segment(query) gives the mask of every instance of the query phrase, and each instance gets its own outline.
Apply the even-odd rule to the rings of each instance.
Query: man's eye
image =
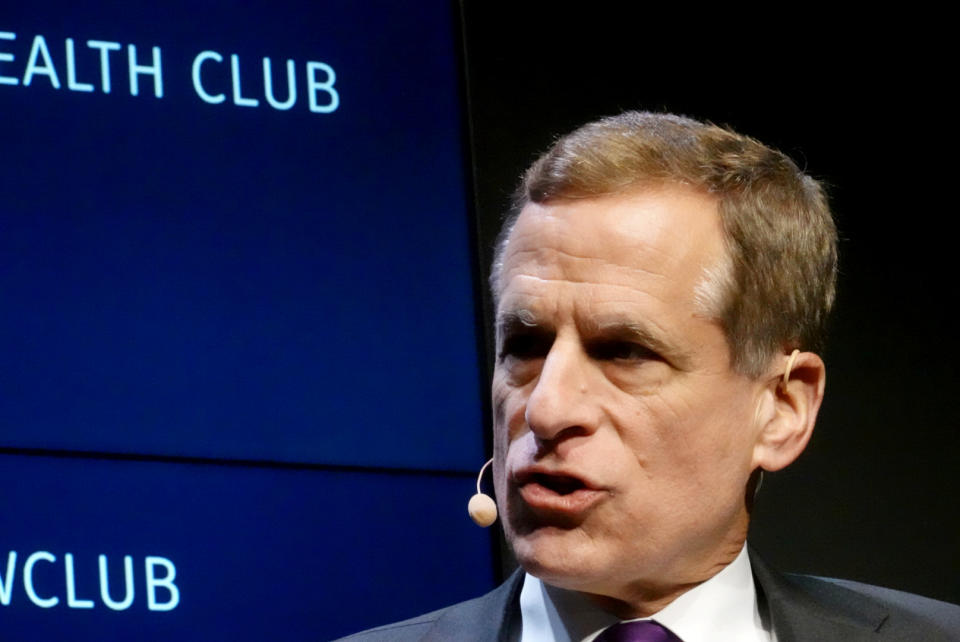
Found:
[[[499,358],[502,360],[508,357],[524,360],[542,358],[548,354],[552,343],[552,337],[532,334],[521,334],[509,336],[505,339],[501,348]]]
[[[608,342],[600,342],[589,347],[589,353],[594,359],[610,361],[611,360],[624,360],[633,361],[659,359],[658,355],[644,345],[627,341],[610,341]]]

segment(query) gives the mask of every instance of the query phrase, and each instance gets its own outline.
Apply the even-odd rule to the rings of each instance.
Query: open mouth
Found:
[[[586,489],[586,486],[582,480],[574,477],[563,475],[556,475],[540,473],[534,473],[527,476],[527,479],[521,480],[521,484],[537,484],[552,492],[562,496],[569,495],[579,490]]]
[[[579,520],[594,506],[609,494],[605,491],[598,488],[578,477],[561,473],[545,472],[541,469],[532,468],[518,471],[512,479],[525,508],[544,519],[570,519]]]
[[[525,507],[541,517],[552,516],[552,518],[579,519],[597,503],[603,500],[608,494],[604,491],[596,488],[579,478],[571,475],[550,473],[532,470],[518,472],[514,478],[518,493]]]

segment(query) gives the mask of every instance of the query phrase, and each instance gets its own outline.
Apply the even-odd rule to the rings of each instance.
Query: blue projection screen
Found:
[[[494,582],[488,536],[470,525],[463,506],[483,456],[481,375],[465,163],[457,17],[453,3],[342,2],[25,4],[0,11],[0,351],[0,450],[0,639],[325,639],[476,595]],[[383,534],[398,522],[408,527],[397,537]]]

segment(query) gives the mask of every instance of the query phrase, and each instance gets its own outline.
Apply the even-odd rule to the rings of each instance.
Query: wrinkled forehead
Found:
[[[720,225],[715,199],[703,193],[683,188],[665,188],[595,199],[558,201],[545,204],[530,203],[524,208],[516,221],[503,249],[496,287],[499,301],[530,279],[584,284],[597,283],[612,287],[640,287],[655,295],[659,293],[676,297],[685,290],[692,298],[703,276],[725,259]]]

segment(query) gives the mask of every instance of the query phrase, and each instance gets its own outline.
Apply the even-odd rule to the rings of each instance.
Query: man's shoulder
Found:
[[[791,580],[817,594],[829,598],[832,604],[841,605],[872,603],[886,612],[878,623],[877,631],[889,634],[896,632],[916,636],[922,631],[929,631],[930,635],[941,633],[943,639],[960,640],[960,606],[915,594],[893,589],[847,580],[810,576],[792,575]],[[931,637],[926,639],[942,639]]]
[[[903,591],[849,580],[795,574],[787,576],[792,580],[813,590],[823,591],[829,587],[838,587],[868,597],[889,608],[905,611],[919,615],[928,614],[941,614],[946,617],[960,617],[960,606],[946,602]]]
[[[485,595],[413,618],[371,629],[345,637],[336,642],[415,642],[435,640],[503,640],[511,627],[511,617],[520,617],[513,605],[517,604],[523,577],[522,573],[516,572],[506,582]]]
[[[866,640],[885,642],[923,640],[927,642],[960,642],[960,606],[900,591],[851,581],[805,575],[781,574],[771,569],[755,556],[750,555],[759,590],[779,640],[789,642],[840,640],[847,642]],[[506,641],[508,633],[518,624],[519,613],[517,605],[523,576],[518,572],[498,588],[484,596],[416,617],[352,635],[338,642],[421,642],[447,640]]]
[[[775,573],[754,557],[752,561],[755,575],[779,639],[794,640],[843,640],[850,642],[862,639],[891,640],[960,641],[960,606],[905,592],[851,581],[813,576]]]
[[[465,602],[412,618],[378,627],[350,635],[334,642],[394,642],[402,640],[421,640],[424,636],[442,615],[453,609],[459,608],[470,603]]]

